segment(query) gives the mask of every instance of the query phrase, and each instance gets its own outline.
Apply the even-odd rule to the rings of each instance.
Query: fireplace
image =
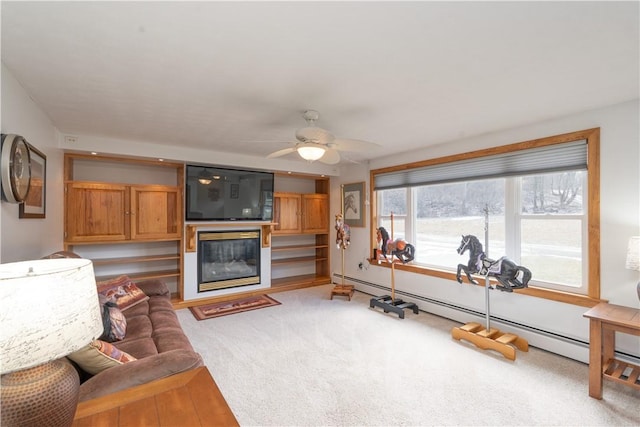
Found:
[[[239,231],[203,231],[198,233],[198,293],[229,288],[260,284],[260,230],[241,230]]]

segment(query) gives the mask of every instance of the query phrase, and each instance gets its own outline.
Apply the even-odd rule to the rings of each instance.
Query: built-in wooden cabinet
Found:
[[[183,164],[111,157],[96,157],[79,154],[66,153],[65,158],[65,213],[64,248],[92,260],[97,279],[101,280],[126,274],[137,280],[157,278],[165,280],[178,300],[182,294]]]
[[[295,193],[275,192],[273,203],[273,221],[275,224],[273,230],[273,235],[298,234],[302,233],[302,195]]]
[[[175,186],[149,185],[130,185],[89,182],[74,182],[66,183],[67,210],[65,236],[65,241],[69,243],[156,239],[166,239],[179,238],[181,234],[179,219],[181,211],[180,200],[181,189]]]
[[[302,229],[303,233],[315,234],[322,233],[328,233],[329,229],[329,207],[328,194],[302,194]]]
[[[303,194],[279,192],[274,192],[274,220],[275,224],[273,233],[276,235],[291,234],[308,234],[327,233],[329,230],[329,206],[327,194]]]
[[[274,192],[274,214],[271,253],[272,251],[272,287],[292,285],[313,285],[330,283],[329,235],[330,227],[328,179],[311,177],[315,182],[315,193]]]

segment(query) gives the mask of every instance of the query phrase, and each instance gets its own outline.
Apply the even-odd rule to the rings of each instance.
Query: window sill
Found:
[[[594,298],[588,296],[530,286],[526,288],[514,290],[517,293],[534,297],[591,308],[602,302],[608,301]],[[408,272],[456,281],[456,274],[452,272],[408,264],[395,263],[395,269]],[[369,259],[370,265],[385,268],[391,268],[391,262],[379,261]],[[478,280],[481,284],[477,286],[484,286],[483,281]],[[483,276],[474,276],[481,280]],[[491,283],[496,283],[493,279]]]

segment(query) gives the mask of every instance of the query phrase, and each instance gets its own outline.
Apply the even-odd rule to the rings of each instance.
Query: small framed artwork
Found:
[[[45,218],[46,206],[46,156],[40,151],[28,143],[30,156],[31,177],[30,188],[24,202],[19,205],[19,218]]]
[[[230,189],[230,198],[233,199],[237,199],[239,196],[239,184],[231,184]]]
[[[344,184],[342,190],[344,203],[343,210],[345,223],[352,227],[365,227],[365,214],[364,210],[365,188],[365,182],[358,182],[360,183]]]

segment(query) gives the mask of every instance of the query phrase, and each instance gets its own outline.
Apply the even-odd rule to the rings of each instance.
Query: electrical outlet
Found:
[[[74,136],[70,136],[68,135],[66,136],[65,137],[65,142],[68,144],[75,144],[78,142],[78,138]]]

